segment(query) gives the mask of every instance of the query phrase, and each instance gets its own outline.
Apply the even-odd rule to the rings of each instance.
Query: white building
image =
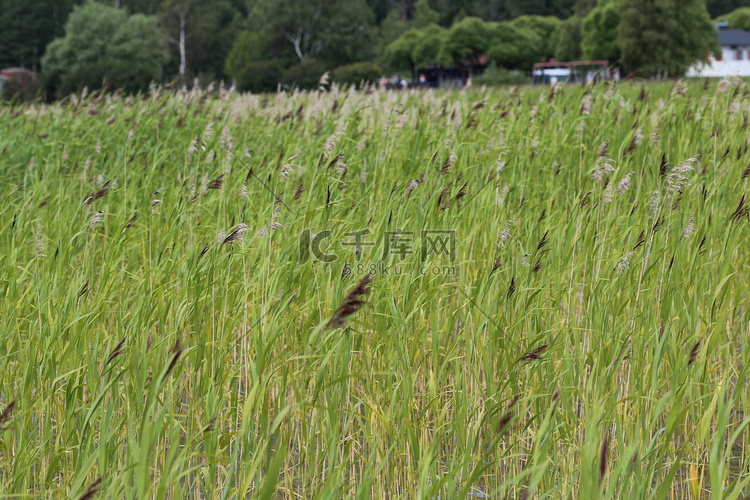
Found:
[[[729,29],[727,23],[717,23],[718,35],[718,42],[722,49],[721,59],[716,59],[712,53],[707,62],[696,65],[689,69],[686,76],[691,77],[714,77],[737,76],[750,76],[750,32],[736,29]]]

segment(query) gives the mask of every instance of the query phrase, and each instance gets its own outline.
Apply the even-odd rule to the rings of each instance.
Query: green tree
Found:
[[[412,19],[412,26],[418,29],[422,29],[432,24],[438,24],[441,15],[430,7],[428,0],[418,0],[415,5],[414,15]]]
[[[73,1],[37,0],[0,0],[0,67],[16,66],[36,70],[47,46],[55,37],[62,35],[64,23],[73,5]]]
[[[375,55],[374,45],[375,41],[374,15],[364,0],[340,0],[334,1],[328,0],[332,7],[326,23],[324,24],[320,38],[322,42],[322,49],[319,57],[326,63],[328,68],[374,59]]]
[[[233,76],[247,64],[267,60],[269,56],[270,46],[267,33],[260,31],[243,31],[235,40],[232,48],[227,56],[225,64],[225,71],[228,75]]]
[[[541,16],[554,16],[564,18],[569,17],[573,12],[575,0],[506,0],[508,10],[512,18],[526,15]]]
[[[498,66],[509,69],[521,69],[526,70],[531,69],[533,63],[539,61],[543,52],[544,45],[540,36],[534,30],[519,27],[512,22],[503,22],[494,24],[492,31],[490,47],[487,53],[488,59]]]
[[[731,29],[739,29],[747,31],[750,31],[750,7],[743,7],[737,9],[733,11],[727,15],[727,20]]]
[[[699,61],[706,59],[712,50],[720,50],[716,38],[716,31],[709,17],[704,0],[625,0],[622,4],[620,15],[620,37],[621,61],[628,72],[642,71],[646,75],[658,78],[681,75],[692,65]]]
[[[315,57],[323,47],[320,35],[326,14],[325,9],[327,4],[322,0],[262,0],[252,15],[262,19],[270,33],[283,39],[290,43],[300,63],[304,63],[308,58]]]
[[[89,2],[73,10],[65,27],[65,36],[50,43],[42,62],[42,67],[48,87],[60,96],[87,86],[91,89],[106,85],[112,88],[123,88],[129,91],[143,90],[152,80],[161,78],[162,67],[166,59],[166,44],[155,18],[141,15],[129,16],[124,10],[93,2]]]
[[[377,30],[377,46],[376,51],[378,61],[385,62],[386,51],[388,46],[402,35],[407,32],[409,28],[409,24],[403,16],[400,9],[394,8],[383,21]]]
[[[146,88],[151,81],[160,79],[162,75],[162,69],[167,57],[166,42],[164,34],[159,27],[156,17],[136,14],[129,17],[114,33],[106,51],[106,57],[109,61],[110,67],[107,72],[107,80],[112,87],[135,91]]]
[[[478,0],[477,2],[475,15],[489,22],[494,22],[507,20],[511,19],[507,4],[505,0]]]
[[[554,57],[556,46],[554,35],[561,23],[560,19],[551,16],[525,15],[517,18],[511,22],[515,27],[534,31],[539,37],[541,41],[541,52],[538,60],[532,62],[537,62],[542,59],[549,59]]]
[[[572,16],[559,25],[553,36],[556,42],[554,56],[557,61],[574,61],[582,59],[582,21],[580,17],[576,16]]]
[[[597,7],[597,0],[577,0],[574,6],[575,15],[581,18],[585,18],[591,11]]]
[[[471,17],[467,17],[452,26],[445,37],[443,50],[457,63],[462,64],[467,61],[474,63],[478,55],[486,53],[489,46],[491,34],[490,26],[479,18]]]
[[[713,18],[729,13],[741,7],[750,7],[750,0],[706,0],[706,6],[710,16]]]
[[[274,45],[272,37],[265,31],[249,31],[245,30],[237,37],[227,57],[225,65],[225,73],[234,79],[238,89],[244,91],[258,92],[275,90],[277,85],[281,80],[281,74],[283,67],[294,63],[296,58],[288,46],[288,44]]]
[[[382,23],[394,10],[401,16],[401,12],[399,12],[399,9],[395,9],[393,0],[367,0],[367,4],[373,14],[375,18],[375,23],[378,25]]]
[[[205,74],[212,78],[223,78],[226,58],[233,45],[234,41],[241,31],[241,14],[229,0],[162,0],[159,17],[169,37],[172,59],[172,68],[184,81],[195,75]]]
[[[610,62],[619,61],[621,55],[618,37],[620,26],[620,6],[618,2],[610,1],[594,9],[583,21],[581,28],[581,46],[584,59],[591,60],[606,60]]]
[[[411,29],[402,35],[386,47],[383,58],[386,64],[392,69],[398,71],[410,71],[414,76],[416,69],[416,65],[413,56],[414,48],[423,36],[422,31],[415,29]]]
[[[474,14],[476,10],[476,0],[433,0],[430,3],[439,15],[439,21],[442,26],[450,26],[455,22],[460,20],[460,16],[470,16]]]
[[[305,63],[308,59],[313,58],[325,63],[329,68],[339,65],[372,58],[374,54],[373,14],[364,0],[262,0],[252,15],[257,15],[262,21],[264,27],[275,37],[286,41],[294,51],[300,63]]]
[[[160,11],[162,0],[117,0],[113,3],[119,7],[123,8],[130,13],[139,13],[147,15],[157,15]]]
[[[412,53],[412,59],[416,68],[432,65],[449,65],[453,61],[445,49],[444,44],[447,37],[448,30],[434,24],[425,28],[422,32],[421,36],[414,46]]]

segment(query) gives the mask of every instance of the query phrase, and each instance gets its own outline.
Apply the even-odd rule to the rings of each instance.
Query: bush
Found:
[[[309,60],[304,63],[299,63],[291,66],[284,71],[281,79],[283,83],[291,87],[296,87],[300,89],[317,89],[321,77],[326,71],[326,67],[321,61],[313,60]]]
[[[276,90],[278,84],[281,80],[281,69],[277,63],[273,61],[267,61],[263,62],[249,62],[238,68],[234,68],[234,74],[236,81],[236,86],[239,91],[249,91],[255,93],[268,92],[272,92]]]
[[[111,88],[121,88],[133,92],[146,88],[151,81],[160,79],[167,54],[165,38],[158,25],[156,18],[137,14],[129,17],[124,10],[93,2],[89,2],[74,8],[65,26],[65,36],[50,43],[41,64],[47,88],[59,96],[77,91],[86,86],[92,90],[105,85]]]
[[[497,67],[494,64],[489,66],[481,76],[475,78],[474,83],[476,85],[501,86],[506,85],[518,85],[531,83],[531,78],[523,72],[517,71],[516,70],[510,71],[504,68]]]
[[[331,76],[332,81],[344,85],[358,85],[363,82],[370,83],[377,81],[382,74],[382,69],[376,64],[369,62],[363,62],[340,66],[333,70]]]

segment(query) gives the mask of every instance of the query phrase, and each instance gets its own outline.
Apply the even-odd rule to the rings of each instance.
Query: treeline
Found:
[[[606,59],[631,71],[643,70],[652,74],[676,74],[684,70],[686,64],[714,48],[708,40],[716,38],[710,20],[750,5],[750,0],[485,0],[120,0],[96,2],[92,0],[0,0],[0,67],[20,66],[38,71],[49,94],[58,96],[85,86],[92,88],[104,85],[128,90],[143,88],[150,80],[190,82],[194,79],[235,81],[240,89],[258,91],[276,88],[277,83],[307,87],[315,86],[323,73],[329,70],[334,81],[353,82],[396,71],[407,72],[422,64],[463,64],[482,52],[498,67],[525,69],[536,60]]]
[[[418,26],[424,16],[416,16],[414,26],[385,48],[382,59],[393,68],[411,71],[428,66],[464,65],[469,69],[478,64],[480,55],[485,55],[490,62],[501,69],[529,70],[534,62],[545,61],[605,60],[624,69],[625,73],[637,73],[645,77],[679,76],[699,60],[706,60],[710,52],[719,52],[715,28],[703,0],[677,0],[658,2],[651,0],[599,0],[596,6],[577,4],[577,13],[564,20],[551,16],[523,15],[510,21],[490,22],[474,17],[465,17],[447,29],[436,24],[437,14],[433,13],[426,26]],[[730,23],[740,24],[737,19],[745,19],[741,14],[750,8],[740,8],[728,16]]]

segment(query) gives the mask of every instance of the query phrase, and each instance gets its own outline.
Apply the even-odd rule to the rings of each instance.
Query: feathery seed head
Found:
[[[617,188],[617,193],[621,195],[622,194],[626,192],[630,187],[630,181],[633,175],[633,172],[630,172],[618,183]]]
[[[90,222],[89,225],[90,229],[94,229],[96,225],[102,221],[103,219],[103,211],[98,211],[94,216]]]
[[[48,257],[44,254],[45,246],[45,242],[43,234],[41,229],[41,225],[39,223],[37,227],[35,243],[36,253],[36,257],[39,258]]]
[[[617,263],[617,270],[618,274],[623,274],[629,270],[630,266],[630,259],[634,253],[634,251],[630,251]]]
[[[614,167],[608,162],[613,160],[600,160],[592,173],[592,180],[597,181],[603,180],[604,176],[615,171]]]
[[[691,216],[687,224],[682,233],[682,238],[689,238],[691,234],[695,232],[696,230],[694,222],[694,216],[691,215]]]

